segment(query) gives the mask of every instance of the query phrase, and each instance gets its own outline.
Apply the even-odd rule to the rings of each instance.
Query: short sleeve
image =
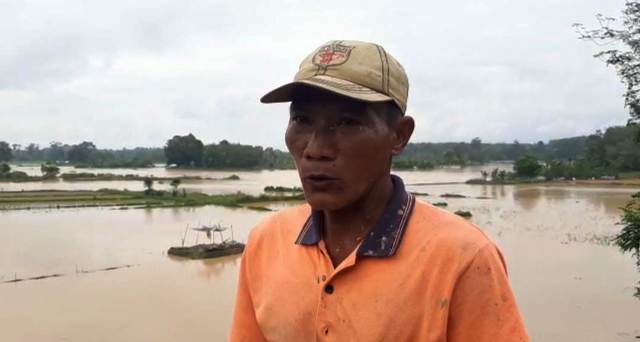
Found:
[[[249,258],[248,254],[249,250],[246,248],[241,261],[234,314],[230,337],[230,341],[234,342],[257,341],[266,341],[261,331],[256,318],[252,297],[249,288],[248,278]]]
[[[458,279],[452,295],[447,329],[448,341],[458,342],[469,341],[485,342],[516,341],[529,341],[525,327],[511,288],[509,284],[504,260],[499,250],[493,244],[489,243],[479,250],[471,262]]]

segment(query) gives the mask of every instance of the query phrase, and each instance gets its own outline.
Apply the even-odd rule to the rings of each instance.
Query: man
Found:
[[[508,282],[503,257],[491,241],[477,228],[463,219],[418,200],[406,191],[401,179],[390,174],[392,157],[401,153],[414,129],[414,119],[405,115],[408,93],[408,79],[401,65],[379,45],[355,41],[331,41],[317,49],[302,62],[293,82],[271,91],[261,99],[266,103],[291,101],[289,122],[285,138],[287,146],[295,161],[308,204],[284,210],[263,220],[252,231],[241,263],[237,298],[231,335],[231,341],[523,341],[528,338]]]

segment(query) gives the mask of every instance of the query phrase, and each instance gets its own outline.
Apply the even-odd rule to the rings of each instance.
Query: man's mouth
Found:
[[[311,174],[304,177],[304,181],[312,185],[325,185],[336,181],[340,179],[336,178],[327,174],[317,173],[315,174]]]

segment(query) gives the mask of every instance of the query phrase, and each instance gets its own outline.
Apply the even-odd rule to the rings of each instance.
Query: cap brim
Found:
[[[260,100],[263,103],[272,103],[287,102],[291,101],[295,89],[301,86],[309,86],[325,90],[340,95],[358,100],[369,102],[375,102],[394,101],[391,97],[355,83],[334,77],[323,75],[318,75],[307,79],[295,81],[284,85],[273,90],[264,95]]]

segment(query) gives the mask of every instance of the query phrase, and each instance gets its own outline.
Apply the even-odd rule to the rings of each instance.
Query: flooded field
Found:
[[[278,186],[300,186],[297,171],[293,170],[225,171],[178,169],[168,169],[161,167],[142,169],[78,169],[63,166],[59,173],[78,173],[82,172],[95,173],[109,173],[119,175],[134,174],[144,176],[167,177],[195,176],[205,178],[221,179],[233,174],[238,175],[241,180],[184,180],[182,187],[190,191],[197,191],[210,194],[243,192],[254,195],[262,193],[265,186],[269,185]],[[99,181],[79,182],[54,180],[50,181],[17,183],[6,183],[0,182],[0,191],[41,190],[97,190],[103,188],[138,190],[144,190],[143,181]],[[432,183],[453,182],[462,183],[471,178],[478,178],[482,169],[490,169],[495,167],[510,168],[510,164],[494,164],[489,166],[477,167],[441,169],[429,171],[426,178],[422,172],[409,172],[403,171],[397,172],[408,184],[428,182]],[[13,170],[25,172],[30,175],[41,176],[40,166],[18,166],[12,165]],[[163,184],[156,184],[157,189],[169,189],[168,181]]]
[[[55,274],[60,277],[14,283],[0,283],[0,341],[224,341],[227,337],[232,313],[236,279],[240,258],[234,257],[205,261],[188,261],[168,257],[165,252],[169,246],[179,244],[186,225],[221,222],[233,226],[236,239],[245,241],[250,228],[267,213],[207,206],[209,207],[117,210],[95,208],[54,210],[0,211],[0,282],[18,278]],[[412,191],[430,194],[419,198],[431,202],[448,201],[447,210],[469,210],[473,213],[472,221],[482,227],[502,249],[507,259],[511,281],[533,341],[636,341],[640,331],[640,300],[633,298],[634,286],[640,278],[631,257],[606,244],[605,239],[618,230],[619,209],[637,189],[622,187],[520,185],[516,186],[476,186],[438,183],[459,183],[479,175],[478,167],[415,172],[399,172]],[[219,178],[236,173],[242,180],[189,182],[184,185],[188,190],[211,193],[242,192],[257,194],[267,185],[299,186],[296,171],[221,172],[154,169],[138,170],[75,170],[88,172],[135,173],[171,177],[185,174]],[[117,182],[0,183],[1,189],[82,189],[115,188],[142,189],[142,182]],[[463,194],[468,198],[439,198],[444,193]],[[188,235],[187,243],[194,243],[196,235]]]

